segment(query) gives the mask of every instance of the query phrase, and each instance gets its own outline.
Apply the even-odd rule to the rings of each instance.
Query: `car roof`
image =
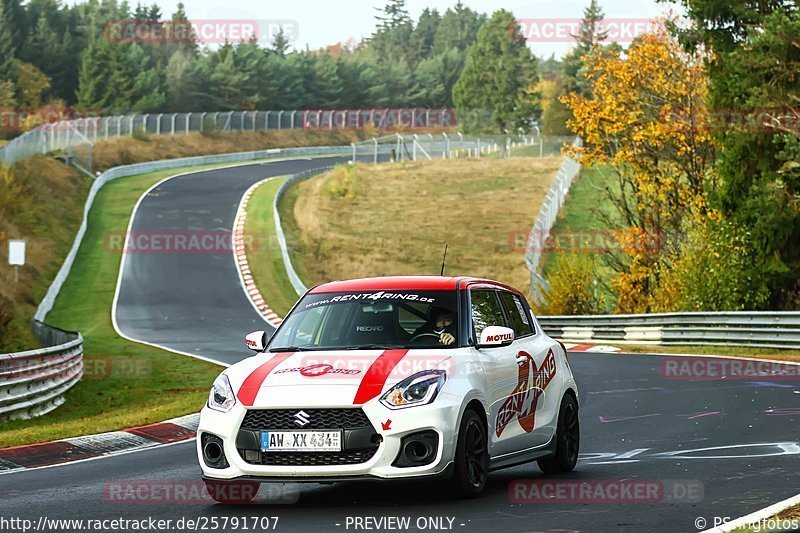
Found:
[[[315,287],[308,292],[312,294],[347,292],[374,291],[388,290],[392,291],[403,290],[424,290],[451,291],[466,287],[473,284],[484,285],[490,288],[499,288],[509,290],[519,294],[519,291],[507,285],[491,280],[464,276],[458,277],[436,276],[389,276],[329,282]]]

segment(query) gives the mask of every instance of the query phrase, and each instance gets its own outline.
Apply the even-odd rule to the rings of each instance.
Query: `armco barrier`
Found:
[[[54,328],[37,321],[32,321],[32,330],[47,348],[9,354],[0,354],[0,420],[23,419],[41,415],[54,409],[63,403],[65,394],[83,375],[83,340],[80,334]]]
[[[640,315],[543,316],[538,319],[544,331],[554,337],[570,341],[613,342],[622,344],[685,345],[720,345],[791,349],[800,349],[800,312],[689,312]]]

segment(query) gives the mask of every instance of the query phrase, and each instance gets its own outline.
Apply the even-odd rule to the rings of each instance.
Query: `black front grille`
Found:
[[[333,430],[339,429],[372,427],[369,420],[361,408],[344,408],[306,409],[296,408],[294,409],[282,409],[248,410],[240,427],[244,429],[261,430]],[[300,410],[306,413],[309,423],[305,426],[299,426],[295,417]]]
[[[260,462],[246,461],[250,464],[258,464],[264,466],[317,466],[340,465],[349,465],[365,463],[374,457],[378,448],[376,447],[371,449],[336,452],[278,452],[260,453]],[[240,454],[244,460],[244,450],[239,450]]]

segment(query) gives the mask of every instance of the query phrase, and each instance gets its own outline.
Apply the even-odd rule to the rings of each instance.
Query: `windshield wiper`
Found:
[[[268,350],[270,353],[283,352],[313,351],[309,348],[303,348],[295,346],[290,346],[288,347],[283,347],[271,348]]]
[[[377,349],[381,349],[385,350],[392,349],[403,349],[407,348],[403,345],[395,344],[363,344],[365,345],[360,345],[344,347],[337,349],[348,350],[356,350]]]

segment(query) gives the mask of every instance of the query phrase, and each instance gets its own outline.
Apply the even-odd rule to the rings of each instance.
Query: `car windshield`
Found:
[[[284,322],[270,343],[268,351],[299,350],[422,348],[450,348],[459,346],[458,332],[457,293],[453,291],[375,291],[339,293],[310,294],[303,298]]]

